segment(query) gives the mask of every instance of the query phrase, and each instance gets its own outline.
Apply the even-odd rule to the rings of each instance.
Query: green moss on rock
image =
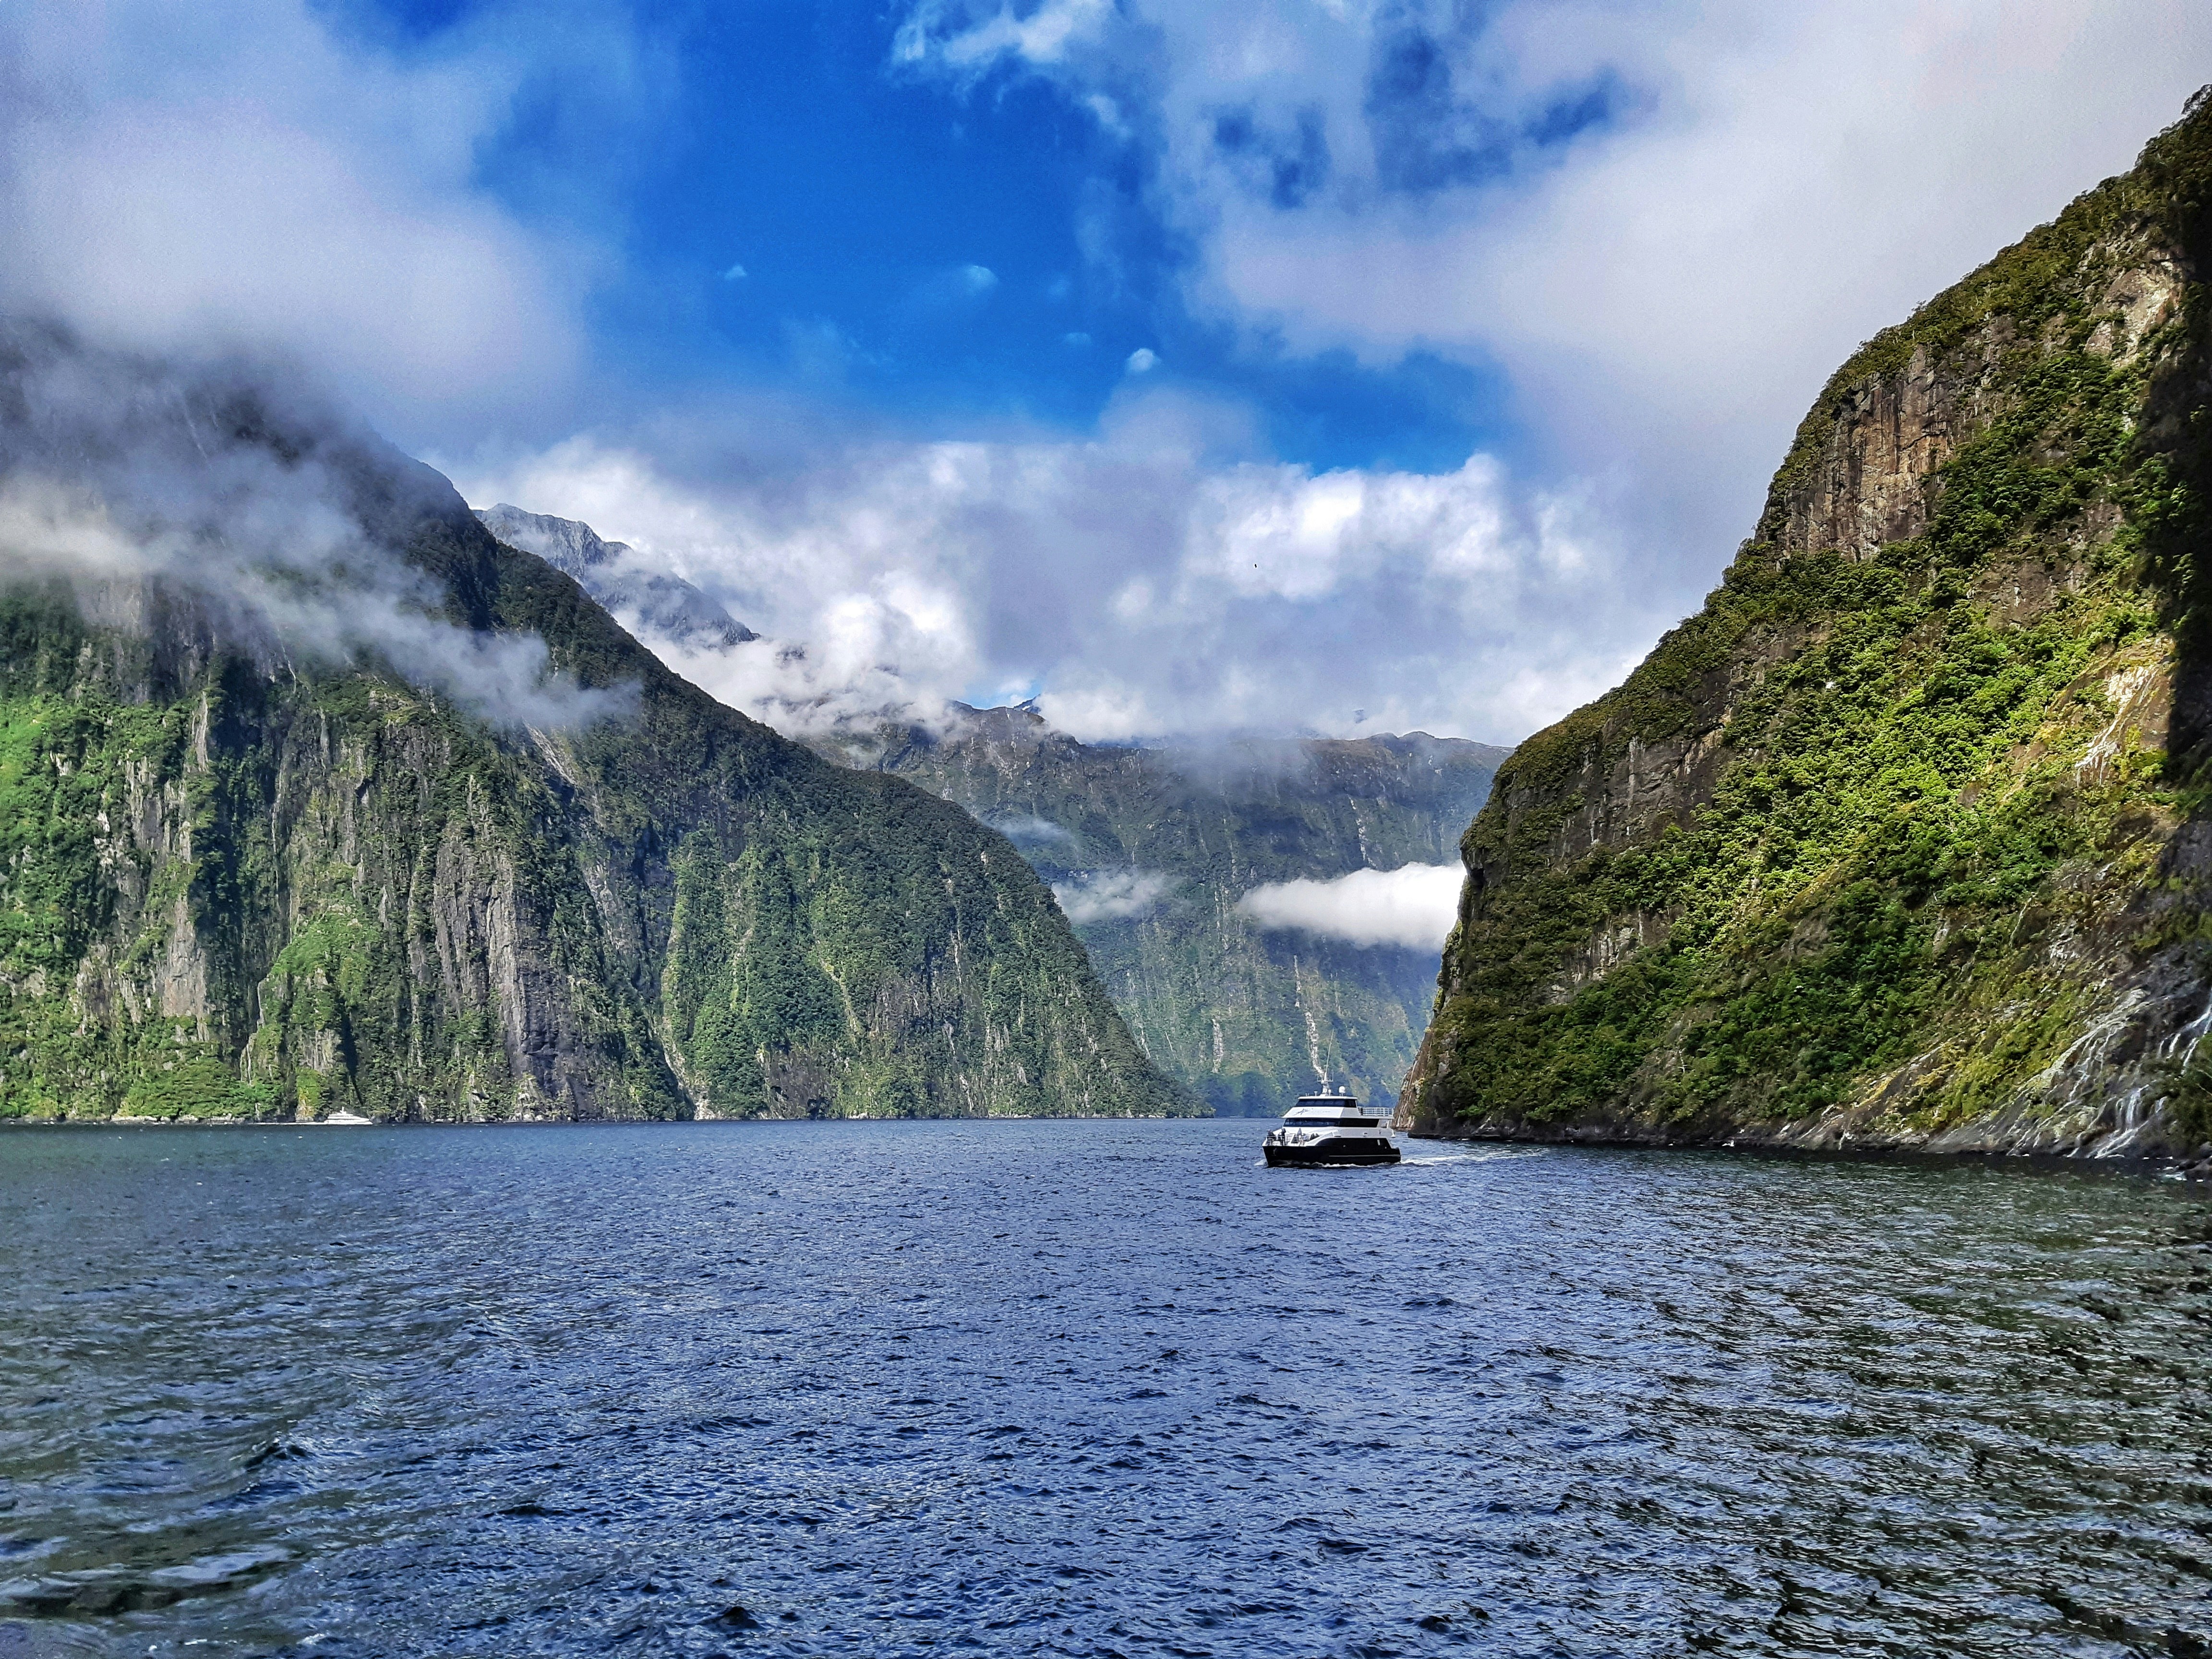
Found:
[[[2142,161],[1858,352],[1826,386],[1777,475],[1759,526],[1700,613],[1668,634],[1622,687],[1522,744],[1462,843],[1472,878],[1427,1046],[1403,1098],[1408,1119],[1443,1132],[2113,1148],[2155,1145],[2170,1058],[2196,1042],[2208,988],[2203,816],[2206,301],[2202,283],[2212,123],[2201,101]]]

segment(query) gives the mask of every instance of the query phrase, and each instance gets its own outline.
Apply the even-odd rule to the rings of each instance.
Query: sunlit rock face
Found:
[[[53,331],[0,325],[0,1117],[485,1119],[1163,1113],[1198,1108],[1144,1060],[1045,885],[1007,841],[920,788],[836,767],[678,679],[566,575],[493,536],[441,478],[342,418],[303,410],[284,386],[100,356]]]
[[[2206,552],[2212,541],[2212,368],[2202,278],[2212,245],[2212,111],[2201,100],[2139,163],[1859,350],[1823,390],[1776,477],[1759,523],[1703,611],[1671,632],[1621,687],[1520,746],[1462,843],[1469,878],[1423,1054],[1401,1095],[1400,1121],[1432,1133],[2138,1153],[2212,1141],[2212,1067],[2194,1059],[2212,1015],[2212,830],[2204,809],[2212,708]]]

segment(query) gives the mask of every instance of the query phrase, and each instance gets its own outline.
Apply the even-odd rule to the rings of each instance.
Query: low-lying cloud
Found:
[[[533,454],[448,467],[470,498],[580,520],[659,559],[769,639],[728,652],[662,651],[672,665],[719,697],[789,732],[890,717],[932,720],[948,698],[986,705],[1031,696],[1056,727],[1093,742],[1237,730],[1305,731],[1337,737],[1413,729],[1508,743],[1616,680],[1653,629],[1648,599],[1599,526],[1591,495],[1529,489],[1487,454],[1443,475],[1312,467],[1239,456],[1222,411],[1169,391],[1133,394],[1098,440],[823,444],[770,472],[747,463],[750,431],[739,429],[677,460],[631,443],[582,437]]]
[[[1329,880],[1303,879],[1255,887],[1240,896],[1237,908],[1262,930],[1295,930],[1364,947],[1393,946],[1425,951],[1440,951],[1454,924],[1465,870],[1455,863],[1437,866],[1412,865],[1389,871],[1361,870]]]
[[[1057,726],[1091,739],[1261,728],[1344,735],[1409,728],[1511,742],[1608,685],[1720,571],[1808,399],[1849,349],[2130,157],[2207,73],[2212,9],[2179,0],[1788,0],[1345,4],[1294,0],[908,0],[885,15],[884,71],[955,101],[1034,81],[1097,141],[1067,151],[1085,283],[1158,293],[1158,320],[1094,431],[1042,435],[957,400],[921,416],[938,441],[884,440],[834,392],[866,325],[854,316],[787,316],[793,367],[820,359],[824,378],[784,408],[747,413],[745,386],[671,376],[678,350],[629,356],[635,308],[590,303],[623,270],[628,156],[682,155],[708,131],[659,125],[683,109],[684,29],[617,0],[465,6],[421,33],[319,0],[49,0],[0,12],[0,307],[64,316],[88,338],[209,360],[244,347],[295,353],[404,436],[471,453],[488,430],[522,434],[465,469],[470,498],[565,514],[659,554],[771,640],[670,659],[722,698],[798,732],[1036,695]],[[1192,328],[1265,369],[1340,354],[1384,371],[1416,356],[1469,368],[1484,385],[1467,414],[1498,447],[1436,475],[1286,465],[1255,435],[1267,414],[1190,398],[1176,377],[1206,371]],[[979,318],[1026,282],[1016,257],[952,246],[915,305]],[[672,410],[548,445],[592,409]],[[733,257],[773,258],[735,243],[698,274],[757,290]],[[1075,311],[1060,343],[1138,344]]]
[[[444,486],[338,414],[242,364],[191,372],[83,348],[57,330],[20,328],[0,331],[0,362],[10,406],[0,419],[0,579],[66,578],[90,611],[125,627],[137,625],[149,581],[192,599],[207,623],[229,644],[283,659],[348,664],[366,657],[495,724],[545,731],[574,727],[628,712],[638,688],[586,689],[552,670],[545,641],[532,634],[482,633],[437,616],[447,596],[390,541]],[[396,520],[382,531],[368,520],[381,514]]]
[[[1034,815],[991,821],[991,827],[1018,845],[1037,846],[1073,840],[1073,832],[1053,821]]]
[[[1137,871],[1088,872],[1065,883],[1054,884],[1053,891],[1069,922],[1076,925],[1144,915],[1154,910],[1173,885],[1172,878],[1164,873]]]
[[[569,386],[584,355],[584,300],[607,256],[572,224],[531,223],[483,185],[483,153],[535,88],[594,89],[611,108],[639,77],[635,29],[616,6],[568,5],[557,27],[532,27],[526,9],[494,6],[422,54],[378,39],[356,9],[300,0],[220,0],[184,9],[161,0],[42,0],[0,18],[0,216],[10,228],[0,252],[0,306],[64,319],[88,338],[131,349],[204,355],[241,349],[296,352],[376,414],[453,425],[539,407]]]

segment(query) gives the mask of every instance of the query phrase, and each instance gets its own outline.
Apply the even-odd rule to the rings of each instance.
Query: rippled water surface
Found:
[[[2206,1205],[2178,1185],[2100,1174],[1423,1144],[1395,1170],[1267,1171],[1251,1123],[1017,1122],[449,1130],[19,1131],[0,1138],[0,1653],[1202,1655],[2197,1654],[2212,1635]]]

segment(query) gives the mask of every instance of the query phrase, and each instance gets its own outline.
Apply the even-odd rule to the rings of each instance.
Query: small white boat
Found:
[[[1341,1091],[1326,1090],[1321,1093],[1301,1097],[1285,1116],[1281,1127],[1268,1133],[1262,1146],[1269,1167],[1314,1167],[1393,1164],[1401,1161],[1401,1154],[1390,1135],[1386,1115],[1364,1113],[1358,1101]]]

